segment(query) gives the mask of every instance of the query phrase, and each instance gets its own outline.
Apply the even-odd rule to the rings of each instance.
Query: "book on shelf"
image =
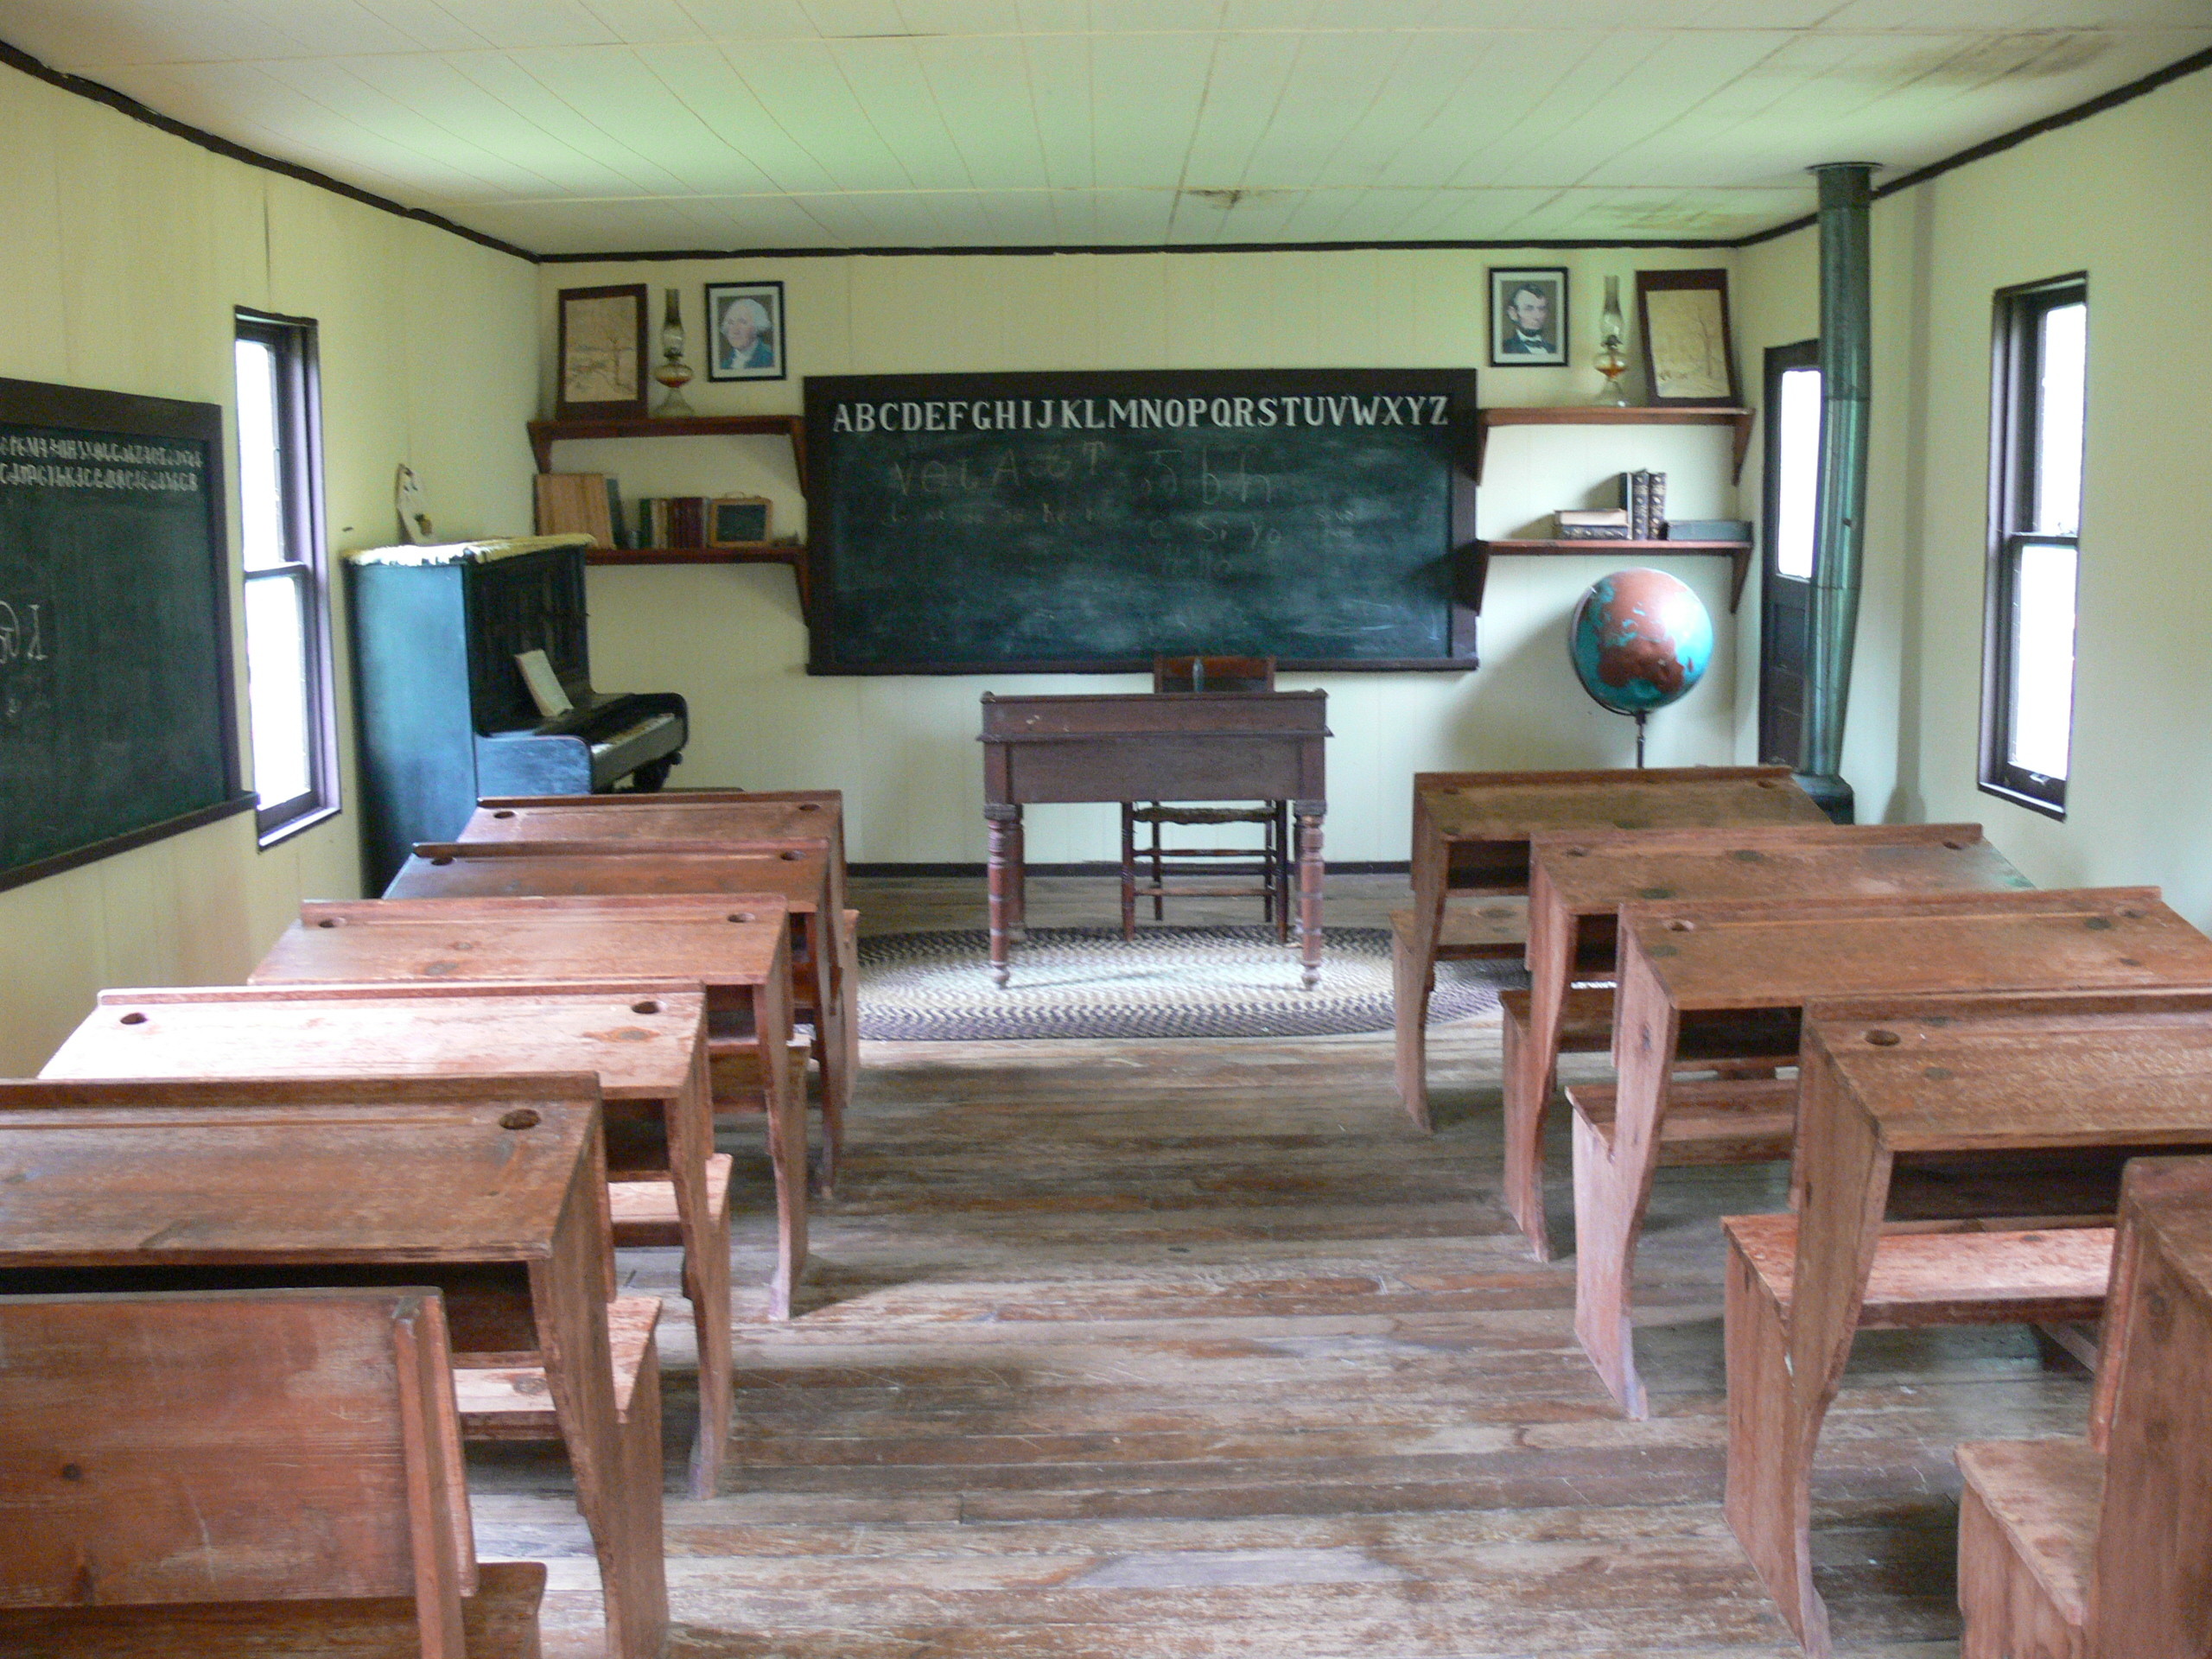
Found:
[[[1687,519],[1666,521],[1665,539],[1699,542],[1750,543],[1752,527],[1749,521],[1732,519]]]
[[[601,474],[540,474],[535,479],[536,529],[539,535],[579,532],[591,534],[595,546],[611,549],[615,543],[610,510],[612,481]]]
[[[705,546],[705,497],[679,497],[676,498],[639,498],[636,504],[638,544],[644,548],[680,550],[700,549]]]
[[[1559,510],[1554,514],[1557,540],[1628,540],[1630,535],[1630,513],[1624,509]]]
[[[1630,539],[1640,541],[1656,540],[1664,519],[1666,474],[1643,469],[1620,474],[1620,505],[1628,512],[1630,527]]]

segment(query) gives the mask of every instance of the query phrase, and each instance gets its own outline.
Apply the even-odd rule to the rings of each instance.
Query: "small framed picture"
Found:
[[[647,286],[636,284],[560,290],[558,296],[558,378],[556,416],[562,419],[617,418],[645,415],[647,407]]]
[[[786,378],[787,361],[782,284],[781,281],[708,284],[705,289],[708,332],[709,378],[715,382]]]
[[[1727,271],[1716,269],[1637,272],[1638,321],[1649,367],[1651,403],[1656,405],[1735,405],[1740,401],[1727,299]]]
[[[1491,268],[1488,271],[1490,291],[1490,364],[1493,366],[1563,365],[1567,364],[1568,275],[1566,268]]]
[[[706,542],[710,549],[766,543],[771,537],[772,503],[766,497],[716,498],[709,504]]]

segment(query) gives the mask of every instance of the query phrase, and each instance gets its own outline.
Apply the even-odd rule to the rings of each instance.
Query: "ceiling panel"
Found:
[[[1795,218],[1812,204],[1811,162],[1847,157],[1917,167],[2095,96],[2212,44],[2212,0],[0,0],[0,38],[219,135],[544,251],[681,245],[1036,245],[1268,241],[1730,237]]]

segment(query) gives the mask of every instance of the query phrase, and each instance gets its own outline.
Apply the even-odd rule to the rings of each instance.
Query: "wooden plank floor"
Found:
[[[1780,1207],[1778,1172],[1666,1171],[1638,1269],[1641,1342],[1655,1415],[1643,1425],[1618,1421],[1571,1337],[1572,1264],[1528,1261],[1497,1203],[1497,1028],[1485,1020],[1436,1032],[1438,1135],[1414,1134],[1390,1091],[1389,1035],[1296,1040],[868,1045],[840,1198],[817,1211],[801,1318],[781,1328],[761,1322],[772,1221],[756,1137],[725,1134],[740,1159],[738,1432],[725,1493],[704,1503],[673,1496],[690,1428],[688,1403],[671,1389],[668,1531],[676,1655],[704,1659],[1287,1659],[1796,1653],[1723,1522],[1719,1212]],[[2087,1384],[2041,1366],[2030,1334],[2010,1329],[1869,1336],[1831,1426],[1815,1502],[1820,1571],[1841,1653],[1888,1658],[1954,1654],[1955,1440],[2080,1432]],[[596,1654],[594,1576],[557,1458],[531,1447],[476,1455],[484,1551],[551,1560],[548,1655]],[[870,931],[981,925],[977,882],[861,880],[855,892]],[[1116,914],[1111,881],[1068,878],[1033,883],[1033,922],[1108,925]],[[1376,926],[1405,891],[1394,877],[1332,877],[1331,920]],[[625,1253],[634,1284],[675,1296],[672,1252]],[[680,1303],[661,1334],[673,1370],[692,1363]],[[1565,1137],[1553,1146],[1555,1195],[1567,1189]]]

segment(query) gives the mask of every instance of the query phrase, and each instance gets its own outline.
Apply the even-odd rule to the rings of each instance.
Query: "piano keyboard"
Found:
[[[599,757],[655,731],[674,725],[677,717],[672,714],[662,713],[645,717],[589,743],[589,751],[594,757]]]

